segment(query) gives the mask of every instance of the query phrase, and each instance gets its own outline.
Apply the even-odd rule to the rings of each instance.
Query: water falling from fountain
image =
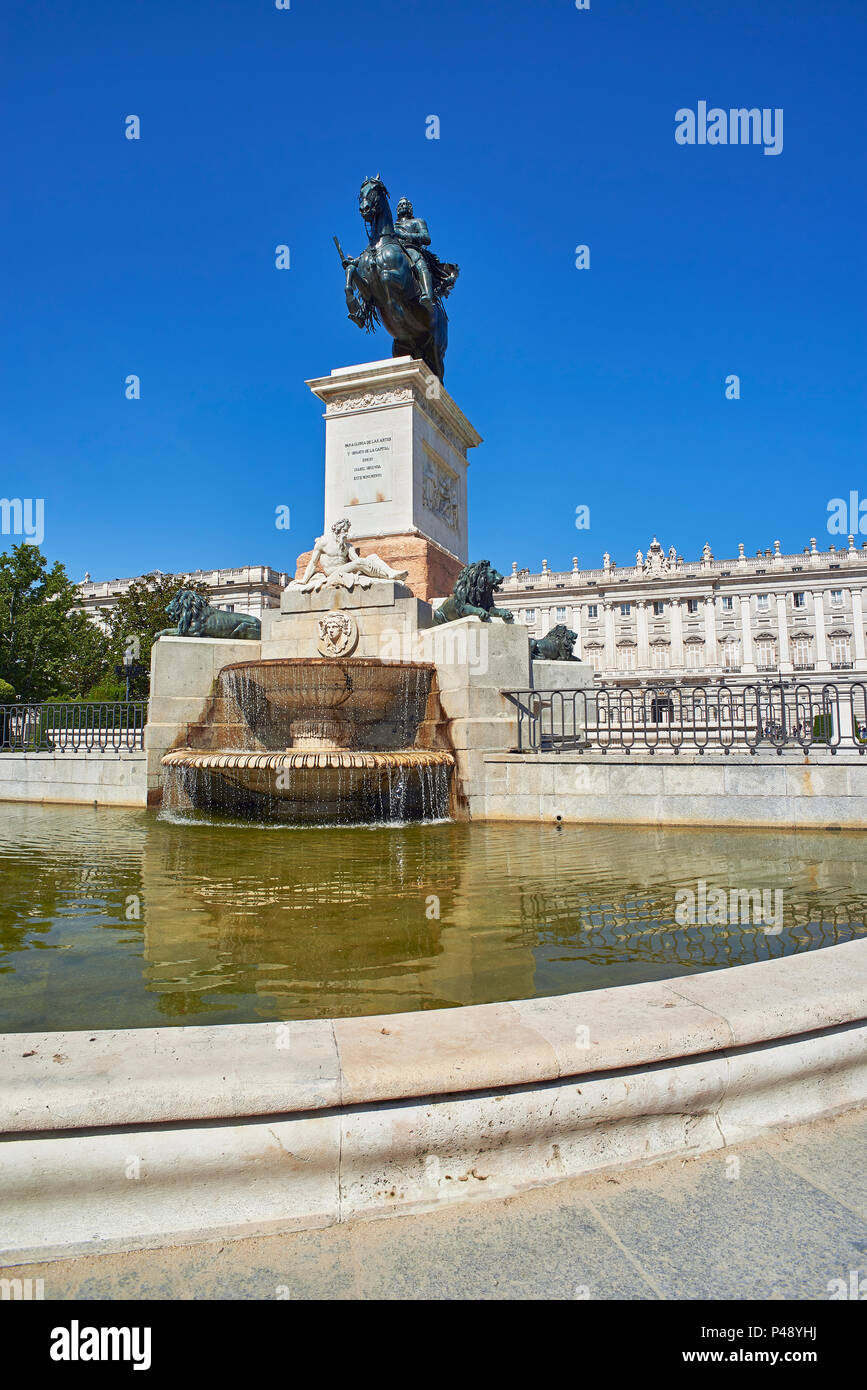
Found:
[[[171,750],[164,758],[164,807],[169,811],[201,810],[238,818],[299,824],[355,824],[437,819],[447,816],[454,755],[445,745],[439,720],[426,717],[435,669],[427,664],[326,658],[302,661],[277,660],[239,663],[222,668],[204,722],[190,727],[187,747]]]

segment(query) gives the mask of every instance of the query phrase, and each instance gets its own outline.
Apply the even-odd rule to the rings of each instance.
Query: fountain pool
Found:
[[[536,997],[667,978],[815,949],[865,934],[867,874],[860,834],[742,831],[452,823],[322,829],[203,821],[179,824],[149,811],[8,804],[0,808],[0,1031],[124,1028],[378,1014]],[[702,883],[712,887],[768,889],[782,894],[782,931],[769,935],[759,924],[678,925],[676,893]]]

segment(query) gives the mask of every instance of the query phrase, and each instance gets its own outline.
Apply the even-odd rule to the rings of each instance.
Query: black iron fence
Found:
[[[148,701],[114,702],[22,703],[0,705],[0,751],[64,752],[129,751],[141,749],[148,708]]]
[[[645,753],[714,752],[755,754],[759,750],[837,753],[841,749],[867,753],[867,688],[862,681],[816,685],[774,682],[729,686],[724,681],[712,685],[656,684],[646,687],[595,687],[579,690],[516,690],[503,692],[518,709],[518,752],[640,752]]]

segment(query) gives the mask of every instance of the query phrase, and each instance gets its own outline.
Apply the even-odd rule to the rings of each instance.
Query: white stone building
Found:
[[[244,613],[260,618],[266,609],[279,608],[281,594],[292,576],[264,566],[245,566],[231,569],[197,570],[178,577],[191,587],[206,586],[209,592],[209,600],[216,608]],[[134,582],[142,582],[152,575],[102,581],[92,581],[88,575],[78,587],[81,608],[97,622],[101,609],[111,609]],[[159,571],[154,571],[153,578],[163,578]]]
[[[535,574],[514,564],[496,600],[537,638],[561,622],[578,634],[575,653],[592,666],[599,679],[625,682],[664,679],[746,678],[771,674],[809,679],[849,679],[867,671],[864,599],[867,588],[867,541],[858,550],[849,536],[847,548],[819,550],[814,538],[801,554],[780,554],[780,543],[749,558],[741,544],[734,559],[716,560],[706,544],[701,560],[686,563],[673,547],[666,553],[654,537],[646,556],[639,551],[633,564],[618,567],[606,553],[602,568],[581,570],[575,558],[571,571],[551,571],[546,560]]]

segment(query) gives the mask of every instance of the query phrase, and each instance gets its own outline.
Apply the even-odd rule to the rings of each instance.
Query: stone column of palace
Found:
[[[670,631],[671,635],[671,654],[673,667],[683,667],[685,662],[683,638],[682,603],[681,599],[672,599],[671,604]]]
[[[310,380],[306,383],[326,407],[325,529],[344,516],[351,522],[350,539],[362,554],[375,553],[395,568],[408,570],[407,584],[415,596],[426,601],[450,594],[459,572],[468,561],[467,454],[482,439],[431,370],[420,360],[403,357],[332,370],[330,376]],[[310,551],[298,558],[299,578],[309,558]]]
[[[851,588],[854,647],[854,661],[857,669],[863,669],[865,660],[865,641],[862,590]]]
[[[583,651],[582,638],[581,608],[579,604],[572,607],[572,621],[571,626],[576,635],[575,651],[577,655]]]
[[[830,666],[827,653],[827,643],[824,616],[824,593],[821,589],[812,592],[815,628],[815,655],[817,671],[830,671]]]
[[[605,666],[611,672],[616,669],[615,625],[613,604],[610,600],[604,599],[604,629],[605,651]]]
[[[637,604],[637,640],[638,644],[637,659],[637,665],[639,669],[647,669],[650,665],[649,640],[647,605],[647,600],[639,600]]]
[[[705,600],[705,610],[704,617],[706,652],[706,666],[718,665],[719,657],[717,645],[715,599],[713,595],[708,595]]]
[[[788,623],[785,594],[777,594],[777,606],[779,641],[779,670],[789,672],[793,669],[790,657]]]
[[[742,669],[747,673],[754,674],[756,670],[753,648],[751,624],[751,596],[747,595],[739,597],[743,649],[742,662]]]

